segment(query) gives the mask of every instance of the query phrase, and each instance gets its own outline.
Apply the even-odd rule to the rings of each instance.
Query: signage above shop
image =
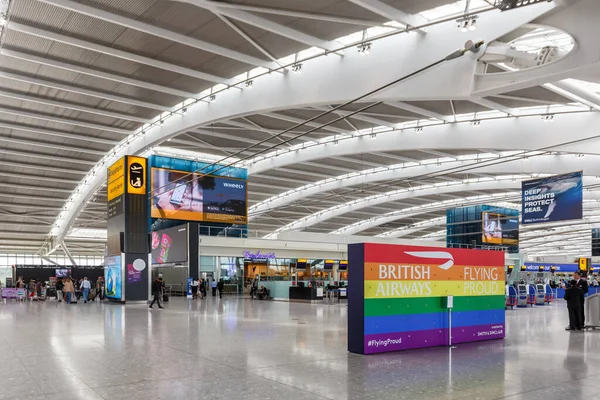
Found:
[[[262,253],[258,250],[255,254],[251,252],[247,250],[243,252],[243,256],[245,260],[250,261],[257,262],[261,261],[262,262],[266,262],[267,260],[274,259],[276,258],[276,254],[274,252],[266,253]]]

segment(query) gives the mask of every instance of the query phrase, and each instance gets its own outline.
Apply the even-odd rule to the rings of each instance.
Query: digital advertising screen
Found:
[[[152,168],[151,175],[152,198],[151,205],[151,217],[156,218],[206,222],[216,222],[238,224],[247,224],[247,180],[207,175],[157,168]]]
[[[482,212],[482,242],[486,244],[515,245],[519,243],[519,221],[517,216],[509,216],[502,214],[486,212]]]
[[[184,263],[188,261],[188,245],[187,224],[186,224],[150,233],[151,235],[151,245],[152,265],[171,263]]]
[[[69,269],[56,269],[55,272],[55,276],[58,278],[63,278],[71,276],[71,270]]]
[[[121,256],[112,256],[108,257],[105,257],[104,271],[105,289],[105,296],[112,299],[122,300],[122,286],[123,282],[122,271],[122,260]]]
[[[526,224],[581,219],[583,218],[582,204],[583,200],[583,194],[582,171],[572,173],[525,181],[522,182],[522,223]]]

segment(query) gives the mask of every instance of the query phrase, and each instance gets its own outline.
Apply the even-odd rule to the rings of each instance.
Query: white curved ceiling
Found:
[[[106,164],[124,154],[147,152],[227,160],[250,168],[250,229],[265,235],[286,229],[373,235],[398,234],[411,239],[440,231],[440,219],[449,205],[510,201],[519,206],[514,194],[522,177],[584,169],[588,199],[595,198],[600,133],[596,133],[600,97],[592,84],[600,81],[595,65],[600,56],[590,49],[600,30],[592,20],[600,8],[594,0],[541,4],[507,12],[482,11],[476,32],[463,34],[444,10],[462,10],[464,3],[445,0],[362,0],[213,2],[202,0],[171,1],[47,0],[11,0],[0,48],[0,214],[0,252],[49,252],[64,241],[74,254],[101,253],[102,240],[84,239],[84,234],[105,229],[105,192],[102,186]],[[555,27],[571,35],[576,45],[569,56],[540,68],[505,74],[493,63],[482,63],[470,54],[322,117],[318,115],[449,54],[470,38],[505,43],[540,26]],[[566,238],[574,255],[585,250],[590,225],[557,232],[547,242]],[[527,251],[549,251],[524,233]],[[371,55],[358,54],[356,42],[371,42]],[[289,65],[300,59],[303,73],[293,74]],[[399,34],[406,25],[428,27]],[[355,111],[374,102],[379,103],[363,112]],[[552,124],[539,117],[552,114]],[[207,102],[211,93],[216,94],[216,102]],[[433,24],[427,19],[440,17],[441,22]]]

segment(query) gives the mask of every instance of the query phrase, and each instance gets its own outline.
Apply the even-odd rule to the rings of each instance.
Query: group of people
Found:
[[[70,277],[66,278],[58,278],[55,284],[56,294],[56,299],[60,302],[64,301],[68,304],[72,303],[74,299],[78,299],[77,294],[79,293],[85,304],[89,301],[93,301],[97,298],[104,300],[104,283],[100,278],[96,281],[94,291],[92,291],[92,282],[86,277],[83,278],[76,282]]]
[[[573,280],[570,281],[568,287],[565,291],[564,299],[567,301],[567,306],[569,314],[569,325],[565,330],[582,330],[585,326],[585,296],[589,290],[589,285],[586,279],[582,278],[579,272],[575,272],[573,276]]]
[[[193,278],[191,284],[192,298],[197,300],[199,296],[201,300],[206,297],[209,285],[209,280],[205,280],[201,278]],[[220,281],[213,280],[210,282],[210,286],[212,291],[212,295],[214,298],[218,294],[221,299],[224,288],[224,283],[223,279],[218,280]]]
[[[254,299],[256,296],[259,300],[268,299],[269,297],[269,292],[267,288],[265,288],[262,284],[259,289],[258,286],[258,279],[255,278],[252,282],[250,292],[251,299]]]

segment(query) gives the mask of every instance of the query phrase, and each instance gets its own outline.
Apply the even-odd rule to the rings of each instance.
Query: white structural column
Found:
[[[600,156],[592,155],[580,158],[575,155],[544,155],[523,159],[513,159],[509,161],[500,163],[501,159],[497,156],[489,154],[480,156],[476,155],[466,156],[458,161],[451,161],[440,163],[435,159],[423,160],[422,164],[400,164],[354,172],[326,179],[295,188],[265,200],[249,208],[249,215],[250,221],[264,213],[312,196],[358,185],[365,182],[371,184],[382,181],[396,181],[401,182],[406,179],[443,173],[449,173],[453,170],[468,169],[470,173],[476,173],[500,175],[510,175],[542,173],[547,174],[559,174],[567,171],[584,170],[587,175],[600,175]],[[254,165],[249,168],[249,175],[255,175]]]
[[[296,163],[316,160],[329,157],[333,152],[339,156],[366,153],[401,151],[409,152],[428,148],[450,150],[466,150],[491,149],[505,151],[521,150],[526,151],[534,151],[542,149],[546,151],[559,150],[577,153],[587,153],[592,149],[600,146],[600,135],[595,127],[600,125],[600,113],[585,112],[555,116],[552,124],[544,123],[539,115],[485,120],[481,121],[481,132],[477,131],[467,122],[423,127],[423,132],[416,132],[412,129],[379,133],[374,138],[366,135],[340,139],[336,147],[331,143],[320,143],[310,147],[268,154],[254,161],[250,167],[253,173],[260,173],[270,169],[282,167]],[[569,145],[560,147],[568,141]]]
[[[273,64],[264,60],[233,50],[222,47],[202,40],[187,36],[153,25],[102,10],[69,0],[37,0],[39,1],[63,8],[71,11],[115,24],[162,38],[225,57],[256,66],[262,66],[266,68],[273,67]]]
[[[86,183],[80,185],[56,220],[51,234],[54,238],[51,249],[59,245],[88,200],[105,181],[105,167],[127,154],[138,154],[170,138],[212,123],[240,116],[309,106],[339,104],[362,95],[441,59],[454,52],[464,44],[465,37],[453,22],[429,27],[427,35],[396,35],[377,41],[377,49],[367,57],[362,57],[355,51],[346,51],[343,57],[319,57],[306,62],[302,74],[269,74],[255,80],[253,90],[228,90],[219,94],[219,101],[211,103],[199,102],[189,106],[186,115],[175,115],[165,120],[164,125],[157,125],[121,144],[112,151],[84,178]],[[406,101],[417,98],[433,98],[442,94],[452,98],[469,96],[476,58],[466,56],[445,65],[452,68],[441,68],[424,73],[371,97],[368,101]],[[524,8],[511,11],[511,18],[489,13],[479,18],[487,23],[478,26],[477,37],[488,42],[492,41],[539,17],[552,8],[545,5]],[[368,79],[356,79],[368,71],[378,70]],[[78,45],[94,51],[95,44],[77,42]],[[335,154],[342,147],[345,140],[341,140]],[[52,36],[47,32],[36,32],[43,36]],[[71,38],[61,38],[68,43],[73,43]],[[273,167],[265,164],[265,170]],[[600,26],[595,24],[598,30],[600,36]],[[387,147],[377,151],[388,151]],[[488,147],[480,143],[480,148]],[[348,153],[358,153],[355,149]]]

